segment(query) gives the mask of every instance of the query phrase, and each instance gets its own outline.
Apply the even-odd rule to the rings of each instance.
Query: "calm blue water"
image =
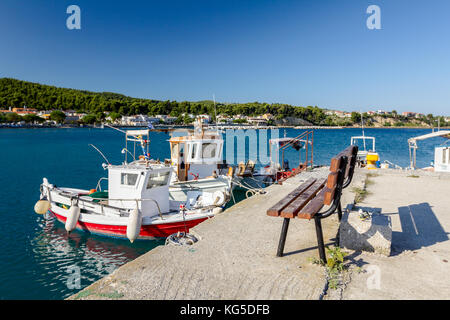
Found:
[[[89,189],[94,188],[99,178],[107,175],[101,166],[104,161],[101,157],[89,144],[97,145],[112,163],[119,163],[124,160],[121,151],[124,141],[123,135],[111,129],[83,129],[0,129],[0,166],[2,170],[0,177],[0,216],[1,220],[0,243],[0,299],[61,299],[79,291],[67,286],[75,266],[80,269],[82,288],[113,271],[117,267],[162,244],[162,241],[136,241],[133,245],[124,240],[117,240],[74,232],[67,236],[63,225],[34,213],[33,207],[39,196],[39,186],[43,177],[47,177],[51,183],[61,186],[70,186]],[[366,129],[366,135],[375,136],[377,140],[377,150],[383,160],[387,159],[401,166],[407,166],[409,162],[407,138],[432,131],[423,129]],[[350,143],[350,137],[362,134],[360,129],[315,130],[314,143],[314,164],[328,164],[330,158]],[[151,158],[165,159],[169,157],[168,133],[151,132]],[[418,166],[428,166],[433,157],[433,147],[444,140],[438,139],[421,142],[418,157]],[[296,151],[288,151],[287,156],[293,164],[298,160]],[[286,136],[295,136],[303,131],[287,129]],[[239,150],[244,150],[242,146],[238,146]]]

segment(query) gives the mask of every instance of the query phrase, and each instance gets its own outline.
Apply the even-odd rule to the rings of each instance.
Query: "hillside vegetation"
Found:
[[[95,121],[103,121],[106,112],[113,114],[115,118],[128,115],[145,114],[150,116],[159,115],[168,115],[180,118],[177,123],[190,122],[192,118],[181,115],[194,114],[208,114],[214,118],[215,113],[213,101],[207,100],[194,102],[184,101],[180,102],[133,98],[121,94],[109,92],[94,92],[82,90],[63,88],[9,78],[0,78],[0,109],[6,109],[10,107],[21,107],[25,106],[41,110],[73,110],[88,114],[87,119]],[[344,118],[326,114],[324,109],[314,106],[293,106],[288,104],[255,102],[245,103],[223,103],[217,102],[216,107],[217,114],[232,116],[239,115],[252,117],[269,113],[275,117],[271,124],[277,124],[296,125],[307,124],[327,126],[359,126],[361,121],[361,115],[354,111],[350,117]],[[395,111],[390,115],[376,116],[365,113],[363,115],[366,126],[384,127],[397,126],[437,126],[438,118],[430,114],[419,119],[409,118],[399,115]],[[450,124],[445,122],[442,116],[440,126],[449,126]],[[6,117],[1,115],[0,121],[7,121]]]

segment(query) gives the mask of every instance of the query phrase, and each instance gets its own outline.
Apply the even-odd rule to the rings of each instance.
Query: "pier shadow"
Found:
[[[422,203],[406,206],[398,207],[398,214],[400,219],[402,231],[400,232],[393,231],[392,240],[392,255],[397,255],[406,250],[415,250],[433,245],[437,243],[444,242],[449,240],[449,233],[445,231],[433,211],[429,203]]]

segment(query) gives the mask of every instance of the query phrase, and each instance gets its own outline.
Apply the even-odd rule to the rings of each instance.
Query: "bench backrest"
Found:
[[[340,196],[346,177],[347,169],[349,161],[347,155],[341,153],[336,156],[332,158],[330,166],[330,172],[327,179],[326,187],[324,198],[324,205],[330,205],[334,202],[340,200]]]
[[[281,216],[285,218],[292,218],[296,217],[310,219],[325,205],[330,207],[327,212],[331,212],[335,210],[339,204],[342,191],[346,183],[350,183],[352,178],[356,162],[357,146],[350,146],[331,159],[330,168],[330,173],[326,179],[316,179],[312,178],[308,180],[287,195],[267,211],[268,216]]]
[[[351,183],[356,165],[358,149],[358,146],[354,145],[351,145],[342,151],[336,156],[338,157],[343,156],[347,156],[348,160],[345,172],[345,179],[343,184],[343,188],[345,188]]]

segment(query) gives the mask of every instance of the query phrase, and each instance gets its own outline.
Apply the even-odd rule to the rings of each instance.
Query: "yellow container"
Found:
[[[368,153],[366,157],[366,160],[369,164],[369,162],[373,162],[373,163],[379,160],[379,158],[378,154],[374,153],[372,154]]]

